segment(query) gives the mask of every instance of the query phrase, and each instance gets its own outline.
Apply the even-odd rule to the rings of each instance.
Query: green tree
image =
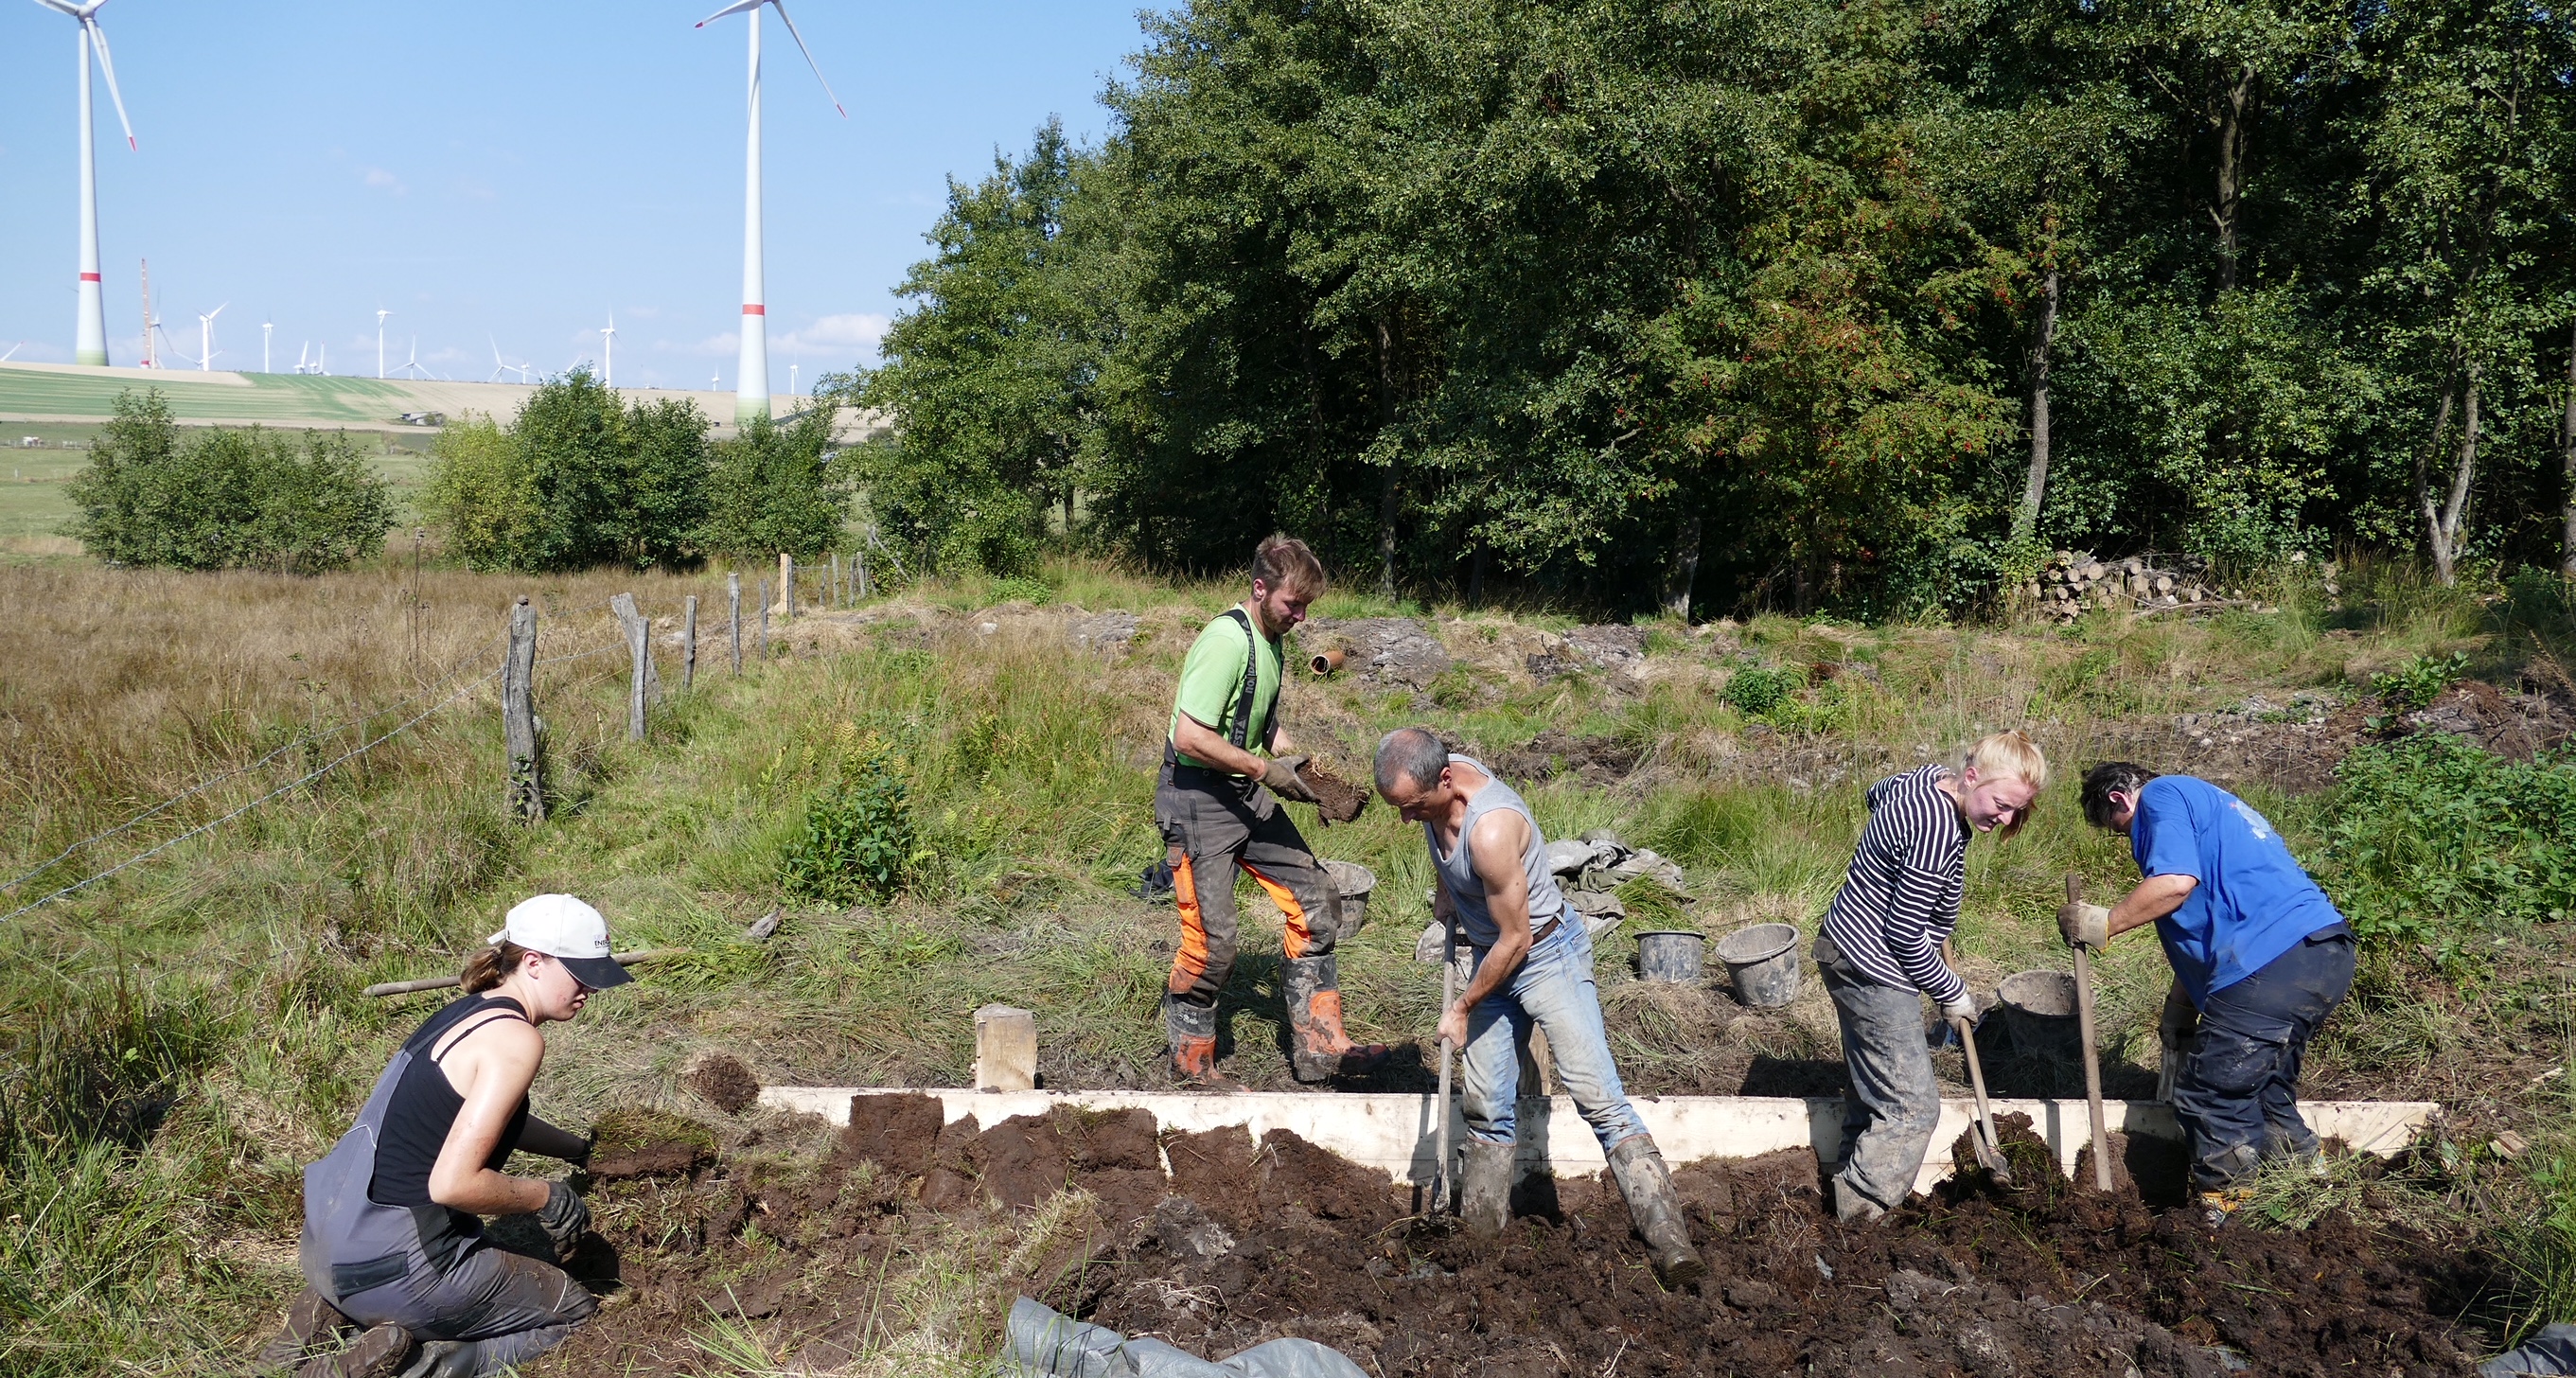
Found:
[[[68,529],[92,554],[111,563],[196,570],[250,568],[309,575],[379,554],[395,513],[389,488],[345,434],[304,433],[299,440],[261,428],[209,430],[180,437],[157,389],[140,398],[121,393],[111,421],[92,446],[91,461],[66,487],[78,514]]]
[[[548,571],[610,565],[684,565],[698,558],[695,537],[707,514],[708,420],[690,402],[669,400],[629,405],[584,369],[541,384],[506,429],[469,417],[450,427],[435,447],[423,508],[445,531],[450,548],[474,568]]]
[[[831,448],[839,401],[848,394],[848,379],[827,379],[816,389],[816,404],[784,423],[756,417],[736,438],[713,445],[707,515],[697,536],[698,546],[712,553],[759,561],[784,552],[804,559],[820,555],[839,542],[846,519],[849,489]]]
[[[434,441],[420,501],[424,515],[444,532],[447,552],[477,571],[521,569],[535,548],[544,512],[525,454],[509,433],[488,416],[468,416],[455,418]]]

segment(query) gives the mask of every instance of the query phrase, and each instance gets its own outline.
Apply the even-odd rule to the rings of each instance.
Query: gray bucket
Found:
[[[1340,925],[1336,939],[1358,934],[1364,924],[1369,896],[1373,891],[1377,878],[1372,870],[1359,864],[1336,860],[1324,860],[1323,865],[1336,885],[1340,898]]]
[[[1743,928],[1719,941],[1716,951],[1721,962],[1727,966],[1738,1001],[1751,1008],[1776,1008],[1790,1005],[1799,993],[1800,967],[1796,951],[1799,934],[1794,924],[1766,923]]]
[[[1702,978],[1706,936],[1696,931],[1647,931],[1639,934],[1638,962],[1641,979],[1677,983],[1698,983]]]
[[[2011,1040],[2017,1050],[2063,1062],[2077,1062],[2082,1056],[2081,1031],[2077,1010],[2077,988],[2072,974],[2062,971],[2042,969],[2019,972],[2002,980],[1997,992]]]

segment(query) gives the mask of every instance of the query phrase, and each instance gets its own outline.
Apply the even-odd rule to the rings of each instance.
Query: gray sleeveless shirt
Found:
[[[1457,908],[1464,937],[1476,949],[1490,948],[1501,934],[1487,907],[1484,885],[1473,869],[1472,835],[1483,815],[1503,808],[1522,814],[1529,832],[1522,860],[1528,887],[1530,929],[1533,933],[1570,912],[1546,860],[1541,829],[1525,800],[1478,760],[1454,755],[1451,762],[1465,764],[1488,776],[1488,783],[1470,797],[1455,852],[1444,856],[1431,822],[1423,824],[1432,859]]]

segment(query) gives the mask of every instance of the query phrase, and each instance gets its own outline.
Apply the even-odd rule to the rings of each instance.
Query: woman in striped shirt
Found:
[[[1910,1194],[1940,1117],[1939,1092],[1926,1042],[1920,999],[1928,995],[1948,1019],[1972,1017],[1976,1009],[1962,981],[1943,961],[1939,950],[1957,924],[1970,830],[2016,834],[2047,781],[2047,763],[2029,738],[2015,731],[1989,735],[1967,751],[1956,768],[1936,763],[1880,781],[1866,793],[1870,813],[1844,885],[1833,903],[1812,951],[1840,1021],[1848,1080],[1841,1164],[1833,1180],[1837,1215],[1847,1222],[1875,1220]]]

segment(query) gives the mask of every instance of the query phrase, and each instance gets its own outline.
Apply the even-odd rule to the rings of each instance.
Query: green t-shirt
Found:
[[[1282,673],[1283,649],[1279,641],[1246,633],[1245,627],[1231,615],[1220,614],[1202,630],[1185,658],[1167,739],[1174,739],[1179,718],[1185,713],[1231,741],[1231,720],[1239,708],[1249,643],[1261,646],[1252,712],[1244,740],[1249,748],[1259,752],[1267,734],[1269,710],[1276,702]],[[1192,766],[1211,769],[1210,764],[1183,753],[1178,760]]]

